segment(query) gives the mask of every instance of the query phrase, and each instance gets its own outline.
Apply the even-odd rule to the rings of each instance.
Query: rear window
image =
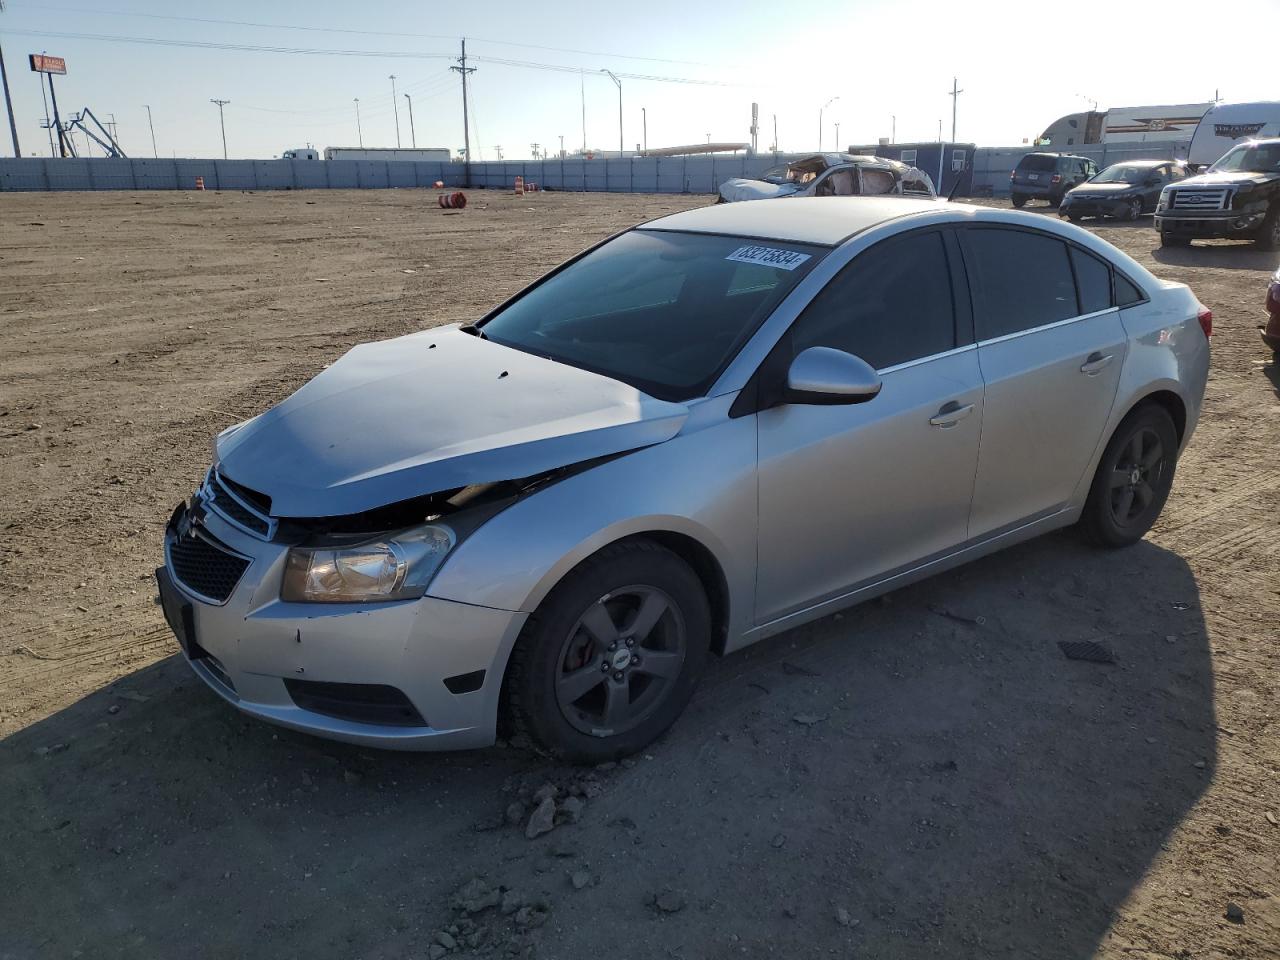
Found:
[[[1072,246],[1070,253],[1076,276],[1081,314],[1087,314],[1107,309],[1111,306],[1112,298],[1110,268],[1099,259]]]
[[[1026,155],[1018,162],[1018,170],[1035,171],[1051,171],[1056,169],[1057,161],[1057,157],[1042,155]]]
[[[983,227],[966,230],[966,238],[983,305],[977,316],[978,340],[988,340],[1070,318],[1079,314],[1074,278],[1066,244],[1057,238],[1038,233],[994,227]]]
[[[829,250],[825,248],[787,242],[651,230],[633,230],[606,243],[498,310],[481,324],[481,333],[495,342],[617,379],[663,400],[683,400],[703,395],[738,349],[789,292]]]

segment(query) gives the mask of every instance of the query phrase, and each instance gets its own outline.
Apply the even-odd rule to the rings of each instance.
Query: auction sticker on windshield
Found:
[[[790,271],[795,269],[812,257],[808,254],[756,245],[747,245],[739,248],[727,256],[725,260],[763,265]]]

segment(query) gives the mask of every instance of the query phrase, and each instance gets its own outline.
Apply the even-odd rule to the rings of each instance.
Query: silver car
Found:
[[[594,762],[640,749],[670,726],[687,702],[708,659],[1055,528],[1076,524],[1097,543],[1117,548],[1140,540],[1161,511],[1200,411],[1209,362],[1210,315],[1184,285],[1159,280],[1122,252],[1073,225],[1016,212],[899,198],[834,198],[705,207],[642,224],[585,251],[471,325],[442,327],[355,348],[272,410],[220,433],[205,481],[171,516],[158,577],[165,614],[195,672],[220,696],[253,717],[338,740],[399,749],[479,748],[503,731],[522,732],[564,758]]]

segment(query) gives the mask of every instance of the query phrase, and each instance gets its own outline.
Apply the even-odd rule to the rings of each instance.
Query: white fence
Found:
[[[796,155],[754,155],[737,154],[658,158],[570,159],[512,162],[473,162],[469,166],[456,162],[341,160],[263,160],[56,158],[0,158],[0,191],[19,191],[193,189],[199,176],[209,190],[358,189],[431,187],[438,181],[450,188],[512,189],[516,175],[552,190],[566,191],[712,194],[729,178],[757,176],[770,166]],[[971,194],[1007,195],[1010,171],[1032,147],[982,148],[975,152]],[[1061,151],[1092,158],[1101,166],[1129,158],[1167,159],[1174,156],[1175,143],[1072,147]]]

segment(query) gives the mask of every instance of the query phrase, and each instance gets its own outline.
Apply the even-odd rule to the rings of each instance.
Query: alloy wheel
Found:
[[[584,611],[562,644],[555,677],[556,700],[564,717],[575,729],[593,736],[615,736],[633,729],[653,713],[672,692],[683,669],[687,647],[687,632],[683,614],[669,595],[654,586],[634,585],[611,591]]]
[[[1164,480],[1168,462],[1163,442],[1155,430],[1145,427],[1136,431],[1120,452],[1109,478],[1109,501],[1113,518],[1120,527],[1128,526],[1140,518],[1156,498],[1156,489]]]

